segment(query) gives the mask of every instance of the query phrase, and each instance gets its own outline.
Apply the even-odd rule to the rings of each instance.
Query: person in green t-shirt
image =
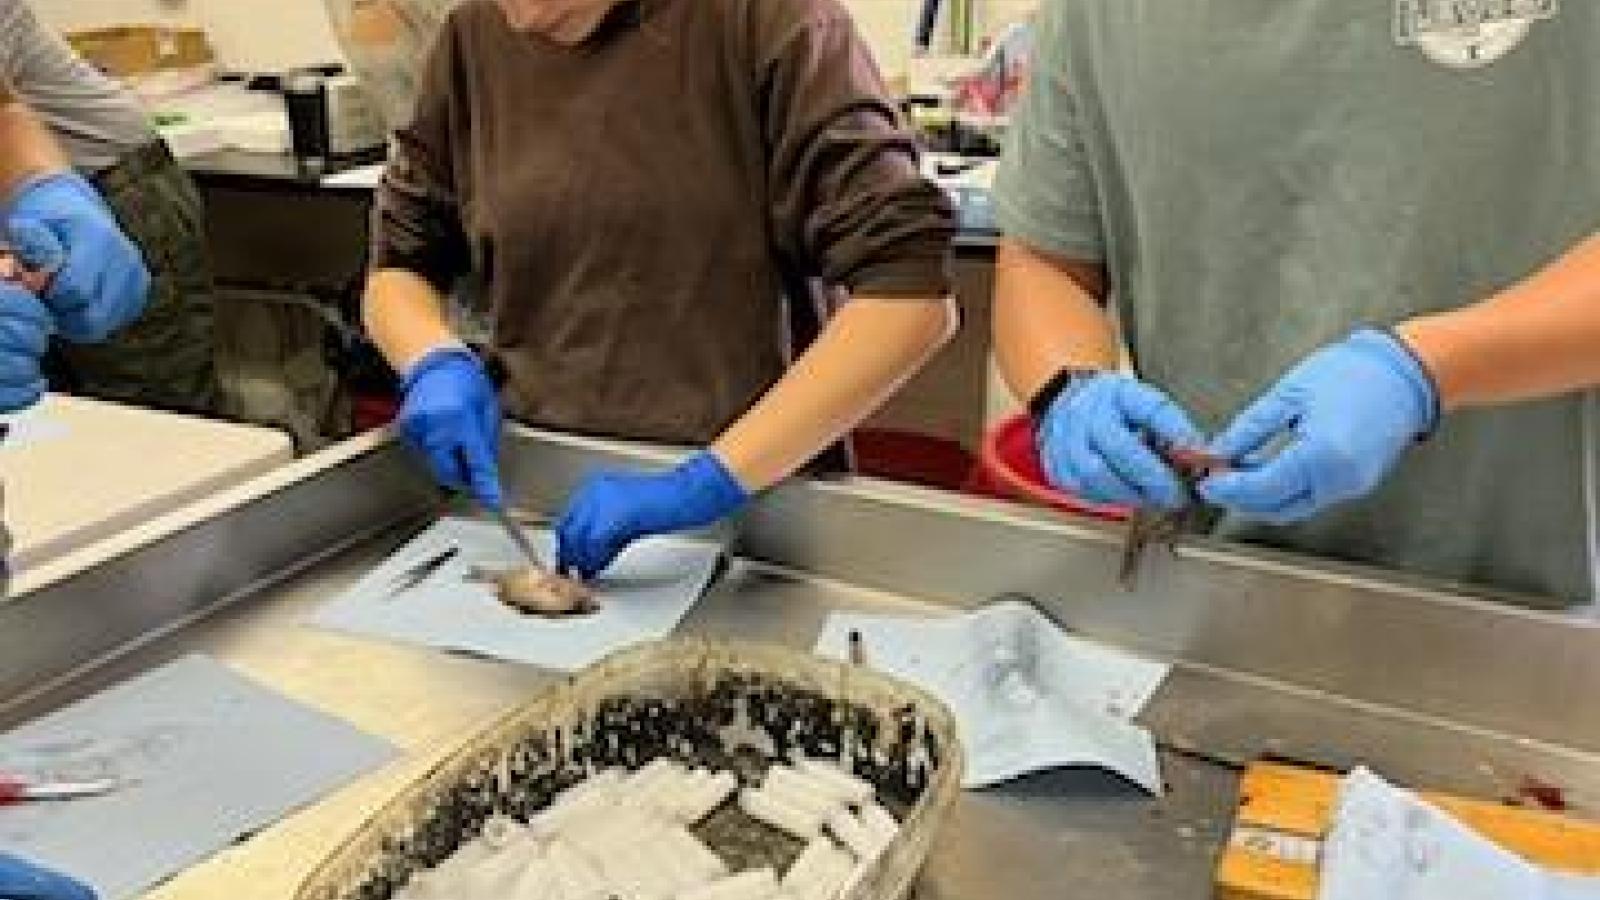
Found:
[[[1030,85],[1018,111],[997,187],[997,213],[1006,235],[997,269],[995,330],[1002,371],[1017,394],[1034,402],[1044,465],[1054,483],[1094,500],[1164,508],[1184,503],[1184,488],[1151,445],[1206,445],[1231,460],[1235,470],[1204,479],[1198,493],[1225,513],[1217,529],[1226,536],[1449,579],[1545,606],[1594,598],[1595,386],[1600,370],[1600,6],[1554,0],[1469,4],[1416,0],[1271,4],[1218,0],[1175,5],[1154,0],[1045,0]],[[1125,345],[1134,368],[1117,365]]]

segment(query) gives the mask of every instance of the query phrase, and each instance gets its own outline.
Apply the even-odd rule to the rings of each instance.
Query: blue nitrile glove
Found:
[[[413,364],[402,380],[403,402],[396,421],[401,433],[426,459],[437,480],[448,488],[471,491],[478,501],[495,510],[503,507],[504,499],[497,466],[502,416],[496,391],[480,359],[465,346],[451,345],[433,348]]]
[[[671,470],[656,474],[602,472],[588,476],[569,499],[555,529],[558,540],[558,568],[564,573],[575,573],[588,580],[605,570],[628,545],[639,538],[707,526],[739,510],[751,496],[711,451],[701,451]]]
[[[77,174],[62,172],[27,182],[17,193],[5,213],[7,233],[17,232],[16,251],[33,268],[54,270],[42,299],[51,311],[59,331],[68,340],[83,343],[98,342],[138,317],[145,307],[151,279],[138,247],[122,232],[111,210],[87,181]],[[54,266],[53,261],[30,258],[32,242],[22,238],[21,233],[40,225],[53,234],[67,255]]]
[[[91,888],[71,878],[44,869],[11,855],[0,853],[0,897],[4,900],[96,900],[96,894]]]
[[[48,348],[52,325],[50,314],[39,300],[23,288],[9,282],[0,281],[0,413],[13,412],[30,406],[39,400],[47,386],[41,367],[41,360]]]
[[[1367,328],[1309,355],[1238,416],[1216,441],[1211,450],[1240,464],[1237,470],[1208,478],[1198,486],[1203,498],[1237,515],[1274,524],[1286,524],[1307,519],[1334,504],[1362,496],[1375,488],[1409,446],[1432,430],[1439,415],[1436,388],[1416,356],[1393,335]],[[1282,438],[1288,438],[1281,451],[1268,456],[1269,446]]]
[[[1043,468],[1053,484],[1083,499],[1098,503],[1181,509],[1189,498],[1181,480],[1151,447],[1151,439],[1176,447],[1200,447],[1206,440],[1184,411],[1160,390],[1129,375],[1113,372],[1077,374],[1053,401],[1037,427],[1037,442]]]

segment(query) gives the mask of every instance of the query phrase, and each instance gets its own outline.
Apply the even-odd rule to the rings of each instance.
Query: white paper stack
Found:
[[[1318,900],[1600,900],[1600,879],[1552,873],[1491,842],[1440,809],[1412,793],[1393,786],[1366,769],[1357,769],[1344,780],[1332,830],[1325,845]]]
[[[1034,607],[1024,602],[1000,602],[963,616],[935,619],[832,614],[816,644],[818,654],[847,659],[850,632],[861,635],[869,666],[916,683],[948,704],[957,719],[967,756],[965,787],[983,787],[1033,771],[1064,766],[1090,766],[1114,771],[1152,793],[1162,793],[1163,783],[1153,736],[1132,721],[1159,686],[1170,667],[1064,633]]]

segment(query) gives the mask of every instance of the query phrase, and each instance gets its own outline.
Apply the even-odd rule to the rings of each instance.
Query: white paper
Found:
[[[1492,843],[1440,809],[1411,793],[1393,786],[1366,769],[1356,769],[1343,783],[1332,829],[1325,844],[1318,900],[1597,900],[1600,896],[1600,880],[1555,875]]]
[[[206,657],[188,656],[0,736],[0,770],[32,781],[117,779],[121,786],[104,796],[49,803],[29,803],[0,807],[0,848],[69,874],[93,886],[104,900],[133,897],[396,756],[393,746],[326,714],[292,701]]]
[[[377,163],[351,169],[325,176],[322,180],[323,186],[333,188],[354,188],[375,189],[379,184],[386,166],[386,163]]]
[[[467,580],[473,568],[505,569],[521,564],[517,550],[497,524],[471,519],[445,518],[425,530],[346,593],[317,611],[313,622],[326,627],[568,671],[580,669],[621,648],[669,635],[697,600],[716,571],[721,549],[716,544],[677,538],[647,539],[631,546],[594,585],[601,608],[589,615],[555,619],[526,616],[498,602],[490,586]],[[406,570],[454,546],[461,552],[422,584],[397,594],[394,589]],[[549,533],[529,530],[529,536],[546,560],[553,559],[553,541]]]
[[[52,417],[40,406],[14,413],[0,415],[0,423],[4,423],[6,435],[0,442],[0,452],[35,444],[57,440],[69,434],[69,428],[62,422]]]
[[[342,63],[344,59],[323,0],[194,0],[189,11],[203,28],[220,65],[231,70],[255,74],[282,73],[296,69]]]
[[[1149,732],[1131,722],[1162,682],[1169,668],[1065,633],[1027,602],[1000,602],[963,616],[935,620],[836,613],[828,618],[816,646],[818,654],[846,659],[850,631],[860,633],[869,665],[922,686],[950,706],[958,722],[966,752],[965,785],[970,788],[995,784],[1029,772],[1063,766],[1090,766],[1112,770],[1153,793],[1162,793],[1163,783],[1154,742]]]

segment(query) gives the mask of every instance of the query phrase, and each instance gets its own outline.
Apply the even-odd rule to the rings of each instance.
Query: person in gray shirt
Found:
[[[202,204],[196,189],[152,129],[138,103],[116,83],[76,55],[64,38],[43,24],[24,0],[0,0],[0,80],[46,124],[79,172],[89,179],[141,250],[154,276],[147,307],[140,319],[108,341],[93,346],[58,342],[50,372],[53,387],[74,393],[149,406],[203,414],[219,413],[214,331],[214,289],[205,238]]]
[[[1223,511],[1222,535],[1445,579],[1540,606],[1589,602],[1595,597],[1595,394],[1600,368],[1600,4],[1567,0],[1506,0],[1496,3],[1318,0],[1281,5],[1232,0],[1045,0],[1032,79],[1015,119],[997,188],[997,215],[1006,234],[997,273],[995,330],[1002,369],[1017,394],[1034,402],[1042,459],[1054,483],[1092,499],[1154,508],[1183,504],[1185,491],[1157,447],[1206,444],[1232,465],[1197,485],[1202,498]],[[1134,370],[1118,369],[1119,345],[1130,350]]]

